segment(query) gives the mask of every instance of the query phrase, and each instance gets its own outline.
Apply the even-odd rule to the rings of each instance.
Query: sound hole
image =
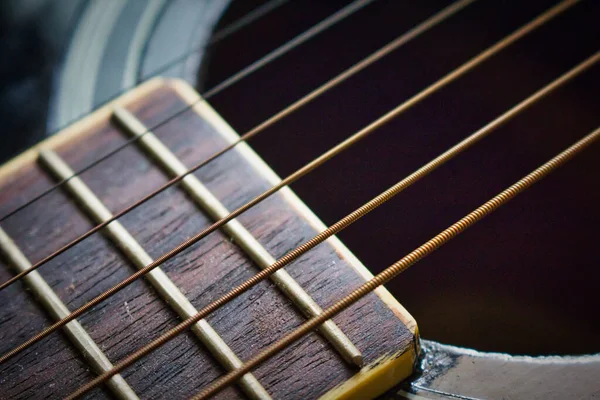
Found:
[[[600,257],[597,251],[599,150],[597,145],[389,284],[388,288],[415,317],[425,338],[480,350],[534,355],[598,353],[599,322],[594,316],[600,305],[600,298],[595,294],[600,276]],[[598,50],[600,27],[593,19],[599,4],[590,1],[515,44],[456,83],[436,94],[294,185],[294,189],[326,223],[330,225]],[[383,269],[593,129],[598,125],[599,68],[595,68],[532,108],[459,157],[403,192],[397,198],[339,235],[349,248],[375,273]],[[406,46],[253,139],[250,143],[282,177],[402,102],[547,8],[552,2],[534,1],[516,4],[475,4],[422,38]],[[211,99],[211,103],[241,134],[433,13],[448,2],[424,2],[407,7],[393,1],[382,1],[368,7],[361,13]],[[217,83],[224,68],[235,71],[265,53],[232,39],[218,43],[206,71],[205,88]],[[307,11],[292,3],[245,32],[256,43],[291,34],[284,19]],[[315,20],[324,11],[325,5],[316,7]]]

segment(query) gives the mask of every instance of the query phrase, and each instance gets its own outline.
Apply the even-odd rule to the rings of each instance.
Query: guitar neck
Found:
[[[26,199],[32,199],[96,160],[106,158],[2,222],[2,229],[15,246],[2,248],[6,256],[18,251],[31,265],[111,217],[236,140],[238,136],[195,92],[181,81],[152,80],[1,167],[0,174],[1,211],[4,215]],[[324,229],[323,224],[287,186],[158,268],[79,317],[79,337],[70,331],[72,323],[2,365],[8,396],[63,397],[154,338]],[[47,263],[39,269],[40,276],[34,280],[32,274],[0,293],[11,306],[2,309],[1,319],[10,322],[1,345],[4,354],[62,315],[52,311],[36,285],[45,280],[51,293],[72,311],[136,271],[233,210],[279,182],[277,175],[244,143],[213,161]],[[185,398],[249,357],[372,276],[335,236],[289,265],[269,282],[264,281],[168,344],[109,381],[103,388],[122,398],[175,396]],[[318,333],[303,339],[222,394],[226,397],[243,396],[254,398],[311,398],[327,395],[377,396],[410,374],[419,349],[416,322],[385,289],[381,288],[322,327]],[[13,258],[7,256],[1,272],[3,282],[20,270]],[[111,114],[117,105],[130,111],[133,122],[117,124]],[[145,130],[185,109],[179,116],[148,134]],[[87,335],[98,349],[93,351],[81,335]],[[106,358],[104,365],[92,359],[99,352]],[[125,147],[133,132],[137,139]]]

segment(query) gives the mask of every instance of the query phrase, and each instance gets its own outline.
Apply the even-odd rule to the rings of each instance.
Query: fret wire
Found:
[[[600,128],[598,128],[553,158],[461,219],[447,228],[359,287],[327,309],[318,317],[314,317],[269,347],[250,359],[243,367],[220,378],[191,399],[199,400],[211,397],[230,385],[242,374],[250,371],[314,330],[325,318],[331,318],[343,311],[374,290],[393,279],[413,265],[427,256],[502,206],[564,164],[593,143],[600,137]],[[73,394],[68,399],[76,398]]]
[[[94,298],[61,320],[46,328],[20,345],[0,357],[0,364],[44,338],[71,320],[82,314],[88,309],[103,301],[132,283],[137,279],[156,267],[188,248],[207,235],[275,193],[283,187],[288,185],[321,165],[389,121],[394,117],[410,108],[433,93],[466,73],[493,55],[561,13],[578,2],[578,0],[563,0],[562,2],[544,12],[534,19],[450,73],[353,135],[290,175],[279,183],[244,205],[231,212],[228,216],[217,221],[205,229],[159,257],[155,261]]]
[[[266,60],[261,62],[261,67],[292,50],[299,45],[329,28],[353,13],[343,13],[344,17],[340,18],[338,14],[347,8],[352,7],[354,12],[361,8],[354,7],[355,3],[371,2],[376,0],[353,0],[355,1],[343,9],[331,15],[289,41],[285,44],[273,50],[259,60]],[[150,130],[155,130],[188,111],[195,105],[212,97],[233,84],[232,82],[218,90],[215,87],[200,95],[196,102],[189,104],[175,112],[170,116],[150,128]],[[75,172],[74,176],[80,175],[104,161],[139,139],[139,136],[128,140],[91,163]],[[19,206],[0,218],[0,223],[16,213],[49,194],[67,182],[71,177],[59,182],[23,204]],[[236,82],[256,71],[256,67],[248,70],[242,74],[243,70],[236,73]],[[295,41],[296,46],[287,46],[285,45]],[[220,86],[227,81],[231,81],[231,77],[217,85]],[[277,52],[277,57],[273,58],[271,55]],[[79,120],[79,119],[69,123],[71,124]],[[304,40],[298,41],[299,37]],[[251,66],[257,63],[258,61],[250,65]],[[315,29],[318,25],[320,29]],[[285,52],[281,49],[285,47]],[[306,34],[310,31],[310,35]]]
[[[173,178],[157,189],[114,215],[110,220],[96,226],[87,232],[35,263],[29,270],[33,271],[98,231],[112,221],[121,217],[157,195],[163,191],[179,182],[187,176],[221,156],[239,144],[250,139],[329,90],[353,76],[367,67],[453,15],[460,10],[476,0],[460,0],[443,9],[373,53],[336,76],[285,108],[240,136],[240,138],[188,170],[181,176]],[[29,271],[25,271],[0,284],[0,291],[26,275]]]
[[[164,344],[185,330],[196,320],[207,317],[208,315],[265,279],[271,274],[282,268],[321,243],[344,229],[386,202],[413,184],[470,147],[540,100],[588,69],[600,60],[600,51],[521,102],[480,129],[435,158],[382,193],[303,244],[286,254],[270,266],[203,308],[200,312],[190,319],[184,321],[164,334],[153,342],[141,348],[115,365],[112,371],[89,382],[83,393],[107,379],[114,373],[120,372],[141,358]]]

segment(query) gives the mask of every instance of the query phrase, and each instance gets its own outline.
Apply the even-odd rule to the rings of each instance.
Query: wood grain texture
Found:
[[[178,319],[142,279],[82,316],[79,320],[113,363],[176,324]],[[245,360],[305,320],[271,282],[263,282],[207,319],[241,359]],[[2,398],[60,398],[91,378],[93,373],[61,334],[55,334],[0,367]],[[224,372],[190,333],[184,334],[122,373],[124,377],[142,398],[186,398]],[[254,374],[275,398],[316,398],[357,373],[347,366],[320,336],[313,333],[256,370]],[[238,248],[218,231],[163,265],[163,269],[198,309],[259,271]],[[134,268],[105,237],[94,235],[41,268],[40,272],[70,309],[74,309],[134,272]],[[410,315],[383,290],[371,295],[333,319],[364,354],[367,365],[416,351],[416,326]],[[58,189],[1,223],[7,232],[31,261],[36,261],[89,229],[90,223],[66,194]],[[159,256],[211,223],[177,187],[172,187],[119,220],[153,257]],[[114,214],[167,181],[166,176],[136,146],[128,146],[80,176]],[[334,241],[325,242],[289,266],[287,270],[323,308],[364,281],[365,276],[351,264],[357,262]],[[289,194],[279,193],[239,217],[240,221],[276,259],[316,233],[315,219],[290,202]],[[231,210],[239,206],[271,186],[267,178],[259,173],[242,153],[235,151],[224,155],[194,174]],[[67,138],[50,144],[76,171],[127,141],[125,136],[109,122],[109,108],[74,126]],[[227,139],[193,109],[153,131],[189,168],[227,144]],[[9,350],[49,324],[49,320],[20,282],[1,292],[0,352]],[[153,126],[187,105],[179,82],[152,81],[120,101],[148,126]],[[31,153],[9,164],[10,173],[0,173],[0,216],[54,184],[52,180],[37,166]],[[12,273],[4,263],[0,267],[0,280],[8,279]],[[220,394],[223,399],[241,395],[235,387]],[[95,390],[90,398],[108,397],[105,390]]]

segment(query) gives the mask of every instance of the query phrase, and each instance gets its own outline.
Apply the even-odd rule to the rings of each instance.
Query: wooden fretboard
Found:
[[[380,392],[411,373],[418,349],[415,321],[383,287],[333,320],[362,354],[366,365],[360,372],[348,364],[325,336],[313,334],[254,372],[256,379],[273,398],[314,398],[337,387],[338,394],[350,390],[371,390],[374,382]],[[96,214],[77,197],[77,186],[70,182],[5,221],[2,227],[30,262],[43,257],[100,222],[103,215],[115,213],[166,182],[171,175],[138,144],[126,147],[78,178],[106,209]],[[0,169],[0,193],[13,195],[2,199],[2,212],[54,185],[62,167],[77,170],[128,140],[128,135],[110,120],[112,104],[95,113],[40,146],[53,149],[54,156],[44,156],[44,163],[37,163],[38,149],[32,149]],[[109,360],[116,362],[177,323],[178,316],[161,297],[152,281],[140,280],[77,320]],[[92,236],[41,268],[39,273],[70,310],[76,308],[135,271],[136,260],[119,242],[123,238],[109,230]],[[273,283],[263,282],[207,319],[209,324],[236,356],[243,361],[302,322],[305,317]],[[225,371],[193,333],[184,334],[121,374],[135,395],[146,398],[187,398]],[[186,300],[199,308],[260,270],[245,252],[221,232],[216,232],[161,267]],[[55,334],[2,365],[3,386],[10,397],[63,397],[94,376],[87,361],[63,334]],[[151,259],[169,250],[209,224],[211,218],[180,185],[170,189],[119,219],[122,227]],[[322,224],[287,187],[237,219],[271,256],[276,259],[325,228]],[[324,308],[371,276],[367,269],[334,237],[285,268],[315,302]],[[227,209],[236,208],[279,181],[277,176],[244,144],[194,174]],[[235,132],[203,101],[184,114],[153,132],[184,166],[191,166],[237,138]],[[150,127],[198,98],[191,88],[178,81],[152,80],[117,101]],[[2,309],[3,335],[0,352],[6,352],[50,323],[49,315],[32,297],[24,280],[0,293],[7,307]],[[5,280],[11,277],[9,265],[1,265],[0,279]],[[239,387],[222,393],[223,398],[242,395]],[[59,158],[60,168],[53,164],[52,157]],[[103,397],[97,389],[92,397]]]

